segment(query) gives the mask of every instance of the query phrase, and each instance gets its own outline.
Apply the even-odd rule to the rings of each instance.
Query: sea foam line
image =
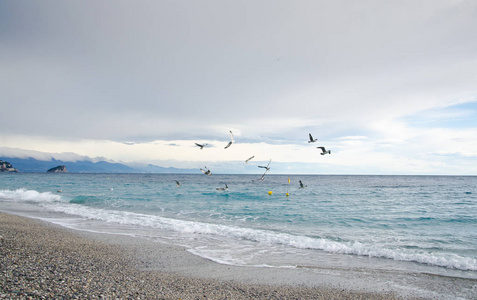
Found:
[[[331,253],[344,254],[385,258],[400,261],[407,261],[455,269],[477,271],[477,258],[465,257],[450,253],[432,253],[413,250],[381,248],[373,245],[366,245],[357,241],[344,243],[329,240],[319,237],[300,236],[287,233],[256,229],[184,220],[180,220],[150,215],[128,212],[97,209],[74,204],[55,203],[52,208],[56,211],[79,216],[89,219],[124,225],[134,225],[189,234],[197,234],[214,235],[236,239],[242,239],[270,245],[282,245],[302,249],[320,250]]]
[[[0,190],[0,198],[15,200],[36,202],[54,211],[82,217],[88,219],[125,225],[133,225],[172,231],[188,234],[201,234],[216,235],[230,238],[247,240],[271,245],[276,244],[302,249],[320,250],[331,253],[348,254],[372,257],[378,257],[401,261],[407,261],[455,269],[477,271],[477,259],[472,257],[464,257],[451,253],[438,254],[406,249],[396,249],[382,248],[372,245],[366,245],[356,241],[346,243],[333,241],[322,238],[292,235],[287,233],[240,227],[184,220],[180,220],[130,212],[99,209],[87,207],[77,204],[65,203],[60,196],[45,192],[41,193],[33,190],[18,189],[14,191]]]

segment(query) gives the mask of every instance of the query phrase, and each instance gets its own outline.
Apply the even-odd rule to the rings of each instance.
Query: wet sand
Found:
[[[387,292],[366,292],[345,288],[326,288],[326,281],[312,283],[287,277],[288,273],[269,269],[259,270],[221,265],[193,255],[178,247],[154,243],[136,238],[75,231],[42,221],[0,213],[0,298],[11,299],[49,299],[56,298],[79,299],[271,299],[399,299],[398,295]]]

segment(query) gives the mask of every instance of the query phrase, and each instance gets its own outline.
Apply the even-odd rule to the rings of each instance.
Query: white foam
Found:
[[[268,230],[250,228],[176,219],[130,212],[93,208],[67,202],[62,199],[60,195],[56,195],[49,192],[41,192],[23,189],[12,190],[0,190],[0,198],[8,200],[38,203],[42,206],[56,212],[60,212],[88,219],[124,225],[130,225],[165,230],[187,234],[196,234],[218,236],[238,240],[242,239],[271,246],[280,245],[301,249],[321,250],[330,253],[345,254],[392,259],[392,260],[414,262],[453,269],[477,271],[477,258],[460,256],[452,253],[434,253],[421,250],[414,250],[398,248],[393,249],[370,244],[364,244],[356,241],[346,242],[329,240],[324,238],[303,236]]]
[[[61,196],[53,194],[49,192],[39,192],[34,190],[18,189],[13,191],[9,190],[0,190],[0,198],[17,201],[29,201],[41,203],[48,202],[57,202],[62,200]]]
[[[187,234],[199,234],[219,236],[236,239],[241,239],[271,245],[283,245],[294,248],[320,250],[331,253],[357,255],[361,256],[385,258],[400,261],[416,262],[431,265],[455,269],[477,271],[477,258],[463,257],[455,254],[443,253],[431,253],[413,250],[383,248],[373,245],[366,245],[359,242],[339,242],[326,239],[295,235],[273,231],[207,223],[194,221],[181,220],[137,213],[96,209],[74,204],[57,204],[52,208],[56,211],[96,220],[124,225],[132,225],[172,231]]]

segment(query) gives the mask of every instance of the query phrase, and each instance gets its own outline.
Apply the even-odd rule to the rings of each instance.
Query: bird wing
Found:
[[[263,180],[266,174],[269,170],[268,167],[262,176],[261,179],[262,180]]]
[[[203,146],[203,145],[196,143],[194,144],[202,148]]]
[[[312,141],[313,141],[313,138],[310,132],[309,135],[309,140]]]
[[[235,143],[234,138],[232,131],[231,130],[229,131],[231,136],[231,140],[233,143],[234,141]]]
[[[325,149],[325,147],[320,147],[322,146],[318,147],[316,147],[322,150],[323,152],[327,151]]]
[[[232,144],[232,141],[231,141],[223,148],[225,149],[229,148]]]
[[[267,171],[270,169],[269,166],[271,162],[271,158],[269,162],[267,165],[268,166],[258,166],[259,168],[263,168],[267,169]]]

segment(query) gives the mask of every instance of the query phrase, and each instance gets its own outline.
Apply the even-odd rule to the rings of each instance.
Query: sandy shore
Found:
[[[212,278],[217,276],[206,276],[214,266],[224,268],[229,267],[211,263],[203,264],[187,260],[178,265],[168,261],[167,257],[171,255],[170,251],[161,251],[161,246],[155,255],[150,247],[139,247],[132,238],[128,244],[113,237],[95,237],[95,235],[71,230],[41,221],[0,213],[0,298],[11,299],[95,299],[100,298],[113,299],[398,299],[395,295],[388,293],[366,293],[343,289],[325,288],[318,288],[295,284],[256,284],[232,278]],[[181,264],[188,265],[189,269],[205,267],[202,272],[192,272],[190,277],[183,272],[175,272],[174,268],[180,268]],[[172,249],[176,255],[183,255]],[[154,261],[147,260],[154,255]],[[178,258],[172,254],[172,260]]]

